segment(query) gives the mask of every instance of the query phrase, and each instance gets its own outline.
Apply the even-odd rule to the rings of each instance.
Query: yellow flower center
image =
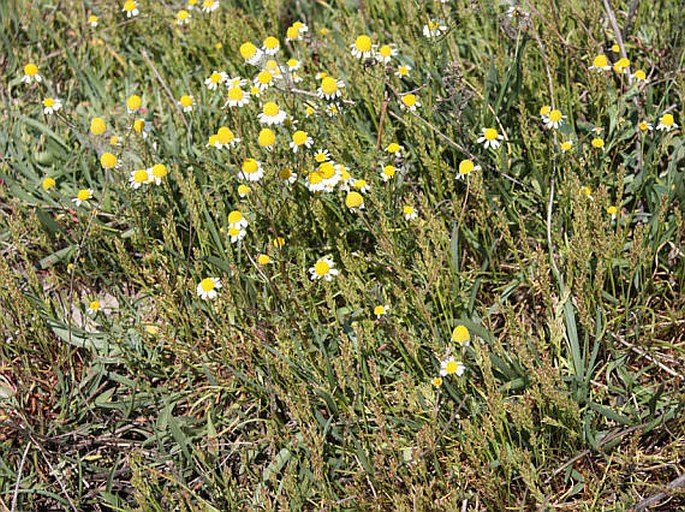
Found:
[[[250,187],[249,186],[245,184],[240,184],[242,185],[239,185],[237,190],[238,190],[239,195],[243,196],[248,195],[251,191]]]
[[[539,113],[540,116],[546,116],[550,114],[551,108],[549,105],[544,105],[540,108]]]
[[[561,147],[562,151],[566,152],[572,149],[572,142],[568,141],[564,141],[566,142],[562,142]]]
[[[289,39],[296,39],[298,36],[299,30],[293,26],[292,26],[287,29],[286,36]]]
[[[90,125],[90,130],[92,134],[96,135],[100,135],[104,133],[107,129],[106,122],[101,118],[93,118]]]
[[[456,373],[456,372],[458,368],[458,364],[455,360],[452,360],[448,361],[445,367],[445,372],[450,375]]]
[[[233,141],[235,137],[233,133],[229,128],[225,127],[220,127],[216,134],[218,142],[222,144],[228,144]]]
[[[362,179],[359,179],[354,182],[354,187],[359,190],[364,188],[367,184],[366,180]]]
[[[117,163],[117,158],[114,154],[110,153],[104,153],[101,157],[101,164],[104,169],[111,169],[115,167]]]
[[[278,47],[279,46],[279,42],[277,38],[272,36],[268,36],[264,41],[264,47],[268,48],[269,49],[274,49]]]
[[[379,51],[379,55],[382,57],[390,57],[392,54],[392,50],[390,46],[388,45],[384,45],[380,47]]]
[[[602,68],[607,66],[608,65],[608,61],[606,56],[602,54],[600,54],[595,57],[593,61],[593,67],[598,68]]]
[[[330,270],[330,266],[327,262],[323,261],[318,261],[315,265],[315,273],[319,276],[324,276],[328,274]]]
[[[363,52],[369,52],[372,47],[372,42],[369,36],[364,35],[357,37],[355,43],[355,47],[358,51]]]
[[[391,153],[396,153],[400,151],[400,147],[398,143],[394,143],[394,142],[390,144],[389,144],[386,150]]]
[[[463,344],[470,340],[470,334],[468,329],[463,325],[459,325],[454,328],[451,338],[453,342]]]
[[[32,63],[30,63],[25,65],[24,70],[24,74],[30,76],[34,76],[38,73],[38,69],[36,65]]]
[[[392,165],[386,165],[383,170],[383,172],[386,176],[391,177],[393,177],[394,176],[396,172],[396,168]]]
[[[484,132],[484,136],[486,140],[490,141],[494,140],[498,137],[498,133],[496,129],[492,128],[487,128]]]
[[[215,283],[213,279],[209,278],[206,278],[202,280],[200,284],[202,289],[204,292],[208,292],[212,291],[215,287]]]
[[[47,177],[43,180],[42,184],[42,188],[43,186],[44,190],[48,190],[56,185],[56,181],[52,178],[51,177]]]
[[[193,102],[193,98],[191,96],[187,95],[183,95],[180,99],[181,106],[185,108],[192,106]]]
[[[139,109],[142,103],[142,99],[137,95],[131,95],[127,100],[127,106],[128,110],[135,111]]]
[[[189,12],[185,10],[180,10],[177,14],[177,19],[180,21],[185,21],[189,16]]]
[[[324,162],[319,166],[318,170],[325,179],[329,179],[334,176],[335,172],[335,168],[334,165],[329,162]]]
[[[258,263],[261,265],[266,265],[270,263],[271,259],[268,255],[264,254],[260,254],[258,257]]]
[[[604,146],[604,140],[600,138],[596,137],[598,138],[594,138],[591,143],[593,147],[598,148],[603,148]]]
[[[48,108],[53,107],[55,104],[55,100],[52,98],[45,98],[43,101],[43,105]]]
[[[138,134],[142,133],[143,129],[144,129],[145,123],[144,119],[136,119],[133,124],[133,128]]]
[[[94,311],[98,311],[99,310],[101,306],[99,301],[95,300],[97,301],[93,301],[89,304],[89,308]]]
[[[276,237],[273,242],[273,244],[275,247],[280,249],[281,248],[285,245],[285,239],[282,237]]]
[[[549,117],[550,121],[555,122],[559,122],[562,118],[562,114],[560,110],[556,109],[555,109],[550,112]]]
[[[256,54],[257,50],[256,46],[249,42],[245,42],[240,46],[239,51],[240,55],[246,60],[252,58]]]
[[[411,93],[405,95],[401,98],[405,106],[410,107],[414,106],[417,102],[417,99],[415,95]]]
[[[363,199],[362,195],[354,191],[352,191],[347,194],[345,203],[348,208],[357,208],[363,204]]]
[[[210,76],[210,80],[215,84],[217,84],[221,81],[222,77],[222,75],[221,74],[217,72],[213,72]]]
[[[293,142],[298,146],[300,146],[306,143],[308,137],[306,132],[299,130],[293,134]]]
[[[384,305],[379,305],[375,307],[373,311],[376,316],[384,315],[386,311],[386,309]]]
[[[123,7],[123,8],[126,12],[130,12],[136,9],[136,2],[132,0],[127,0],[129,1],[126,1]]]
[[[459,173],[463,175],[466,175],[470,173],[474,170],[475,166],[473,162],[472,161],[467,159],[460,162],[459,167]]]
[[[413,207],[409,206],[404,206],[403,209],[403,214],[408,215],[414,214],[415,210]]]
[[[313,171],[309,173],[307,178],[309,183],[312,185],[315,185],[319,183],[323,180],[323,176],[320,172],[316,171]]]
[[[672,114],[664,114],[659,122],[663,125],[669,127],[667,126],[672,126],[674,123],[674,118]]]
[[[616,215],[617,213],[617,207],[613,206],[611,206],[606,209],[608,215]]]
[[[232,101],[240,101],[243,99],[244,95],[243,90],[237,87],[233,87],[229,89],[228,94],[228,98]]]
[[[90,195],[90,191],[86,189],[82,189],[81,191],[80,189],[77,195],[77,199],[81,201],[85,201],[89,199],[91,197]]]
[[[263,70],[257,75],[257,79],[259,83],[263,85],[267,85],[272,82],[273,78],[273,76],[271,72],[267,70]]]
[[[241,229],[234,226],[230,226],[228,232],[231,237],[235,237],[240,235],[241,233]]]
[[[134,182],[142,184],[147,182],[148,180],[148,175],[146,171],[147,170],[141,169],[135,171],[133,176]]]
[[[277,104],[272,102],[268,102],[264,105],[263,110],[263,114],[268,117],[274,117],[278,115],[280,110]]]
[[[258,164],[256,160],[254,159],[245,159],[242,165],[242,171],[247,174],[257,173],[258,169]]]
[[[155,164],[152,169],[152,173],[155,178],[161,178],[165,177],[168,173],[168,171],[165,165],[163,164]]]
[[[634,77],[638,80],[644,80],[646,79],[646,75],[645,71],[641,70],[637,70],[634,74]]]
[[[335,79],[325,76],[321,82],[321,89],[324,94],[331,95],[335,94],[338,90],[338,85]]]
[[[261,130],[258,136],[258,143],[262,146],[272,146],[275,142],[276,138],[275,134],[271,129],[266,128]]]

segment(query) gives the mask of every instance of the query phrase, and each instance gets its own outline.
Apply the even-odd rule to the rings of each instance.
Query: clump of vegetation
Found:
[[[0,3],[1,40],[0,217],[0,504],[4,510],[600,510],[683,507],[685,324],[683,89],[683,15],[676,2],[609,2],[597,10],[577,0],[536,2],[343,0],[328,2],[214,0],[47,2]]]

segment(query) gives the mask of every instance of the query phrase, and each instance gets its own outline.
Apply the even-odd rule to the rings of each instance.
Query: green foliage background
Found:
[[[497,2],[223,0],[214,14],[193,10],[191,24],[179,29],[174,20],[180,4],[141,2],[141,15],[127,21],[118,2],[22,1],[1,4],[0,231],[0,506],[14,510],[322,510],[396,509],[403,510],[511,509],[624,510],[684,473],[683,374],[685,345],[683,227],[685,149],[681,130],[640,135],[636,123],[670,112],[683,124],[683,14],[675,1],[588,3],[547,0],[521,5],[531,16],[515,20]],[[312,163],[295,158],[283,142],[269,155],[256,145],[258,104],[239,111],[221,109],[225,99],[202,85],[214,69],[250,78],[257,72],[239,57],[238,46],[284,32],[297,19],[309,24],[308,38],[285,49],[302,60],[303,90],[315,91],[319,70],[344,79],[347,104],[339,117],[303,117],[308,96],[285,91],[273,93],[330,154],[372,185],[361,214],[348,212],[341,192],[314,196],[301,184]],[[413,69],[402,81],[381,65],[365,66],[351,58],[348,46],[361,34],[398,45],[400,59]],[[646,70],[651,82],[639,87],[615,72],[600,74],[587,70],[597,52],[610,55],[616,36],[609,13],[615,16],[631,63]],[[436,389],[430,384],[446,354],[460,354],[449,337],[456,324],[467,325],[473,341],[463,355],[468,372]],[[244,200],[236,194],[238,165],[249,154],[263,160],[268,177]],[[100,169],[99,154],[112,150],[107,138],[89,134],[90,119],[103,116],[123,144],[113,149],[123,165],[109,174]],[[130,170],[163,161],[171,170],[163,185],[133,192],[127,183]],[[141,94],[152,130],[145,140],[132,133],[124,99]],[[221,125],[233,127],[245,143],[234,155],[205,147],[207,139]],[[405,169],[386,185],[378,178],[381,164],[392,161],[382,149],[395,140],[405,147]],[[324,254],[331,254],[341,272],[332,282],[311,282],[307,269]],[[232,245],[226,236],[228,212],[239,207],[251,222],[244,242]],[[556,137],[541,126],[538,110],[552,103],[569,117]],[[220,276],[224,286],[216,301],[201,302],[194,289],[205,276]],[[483,126],[495,126],[506,137],[500,151],[484,150],[476,141]],[[414,89],[424,105],[413,115],[398,108],[398,95]],[[432,17],[447,21],[448,33],[430,41],[421,28]],[[458,163],[469,157],[483,168],[464,181],[454,180]],[[46,94],[62,98],[60,116],[44,117],[41,102]],[[38,63],[44,84],[21,84],[25,63]],[[81,187],[95,190],[91,208],[74,208],[71,199]],[[296,168],[301,182],[289,189],[277,180],[277,169]],[[192,92],[198,106],[189,116],[177,111],[176,98]],[[88,320],[87,304],[99,297],[106,312]],[[594,127],[602,127],[605,151],[590,147]],[[407,223],[401,214],[405,203],[417,207],[419,220]],[[263,267],[254,263],[258,254],[269,253],[274,263]],[[390,314],[377,320],[371,310],[390,303]],[[556,140],[574,140],[574,149],[562,154]],[[46,175],[58,181],[50,192],[39,186]],[[614,224],[605,210],[612,204],[621,212]],[[93,12],[100,17],[96,30],[85,22]],[[676,495],[663,510],[685,505]],[[279,235],[287,241],[280,251],[271,242]],[[592,200],[578,192],[583,185],[592,188]]]

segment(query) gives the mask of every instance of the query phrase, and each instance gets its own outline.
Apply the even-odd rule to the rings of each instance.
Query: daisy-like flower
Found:
[[[93,193],[92,189],[82,189],[78,191],[78,192],[75,198],[71,199],[76,205],[77,207],[84,203],[85,203],[93,197]]]
[[[306,132],[301,130],[298,130],[293,133],[292,140],[289,144],[290,147],[293,151],[293,153],[297,153],[300,148],[305,148],[310,149],[313,143],[313,139]]]
[[[260,254],[257,259],[257,261],[260,265],[264,266],[269,264],[270,262],[271,264],[271,257],[266,254]]]
[[[281,125],[287,117],[287,113],[279,107],[276,103],[272,102],[268,102],[263,105],[262,112],[258,116],[260,123],[270,125]]]
[[[248,104],[250,100],[250,93],[242,90],[240,87],[230,87],[228,90],[226,105],[232,107],[242,107]]]
[[[638,123],[638,129],[643,133],[647,132],[655,130],[654,129],[653,124],[647,121],[642,121]]]
[[[308,173],[306,180],[306,186],[310,192],[314,193],[323,191],[326,186],[322,173],[317,170],[315,170]]]
[[[565,153],[569,151],[573,148],[573,141],[571,140],[566,140],[568,141],[563,141],[560,145],[561,150]]]
[[[337,80],[329,76],[324,76],[321,80],[320,86],[317,92],[318,96],[324,99],[330,100],[334,100],[341,95],[341,89],[345,87],[345,83],[341,80]]]
[[[675,123],[673,115],[668,113],[662,115],[656,128],[656,129],[660,131],[664,130],[669,133],[672,129],[675,129],[679,126]]]
[[[467,327],[460,324],[455,327],[452,332],[451,339],[454,342],[459,344],[463,347],[469,346],[471,338],[470,333]]]
[[[279,171],[279,178],[289,184],[293,184],[297,179],[297,174],[294,172],[289,168],[284,168]]]
[[[605,140],[600,137],[594,137],[591,142],[592,147],[596,148],[597,149],[604,149],[605,145]]]
[[[403,208],[403,213],[405,220],[409,221],[414,220],[418,218],[418,213],[414,207],[409,205],[405,205]]]
[[[436,377],[431,380],[431,384],[436,388],[440,388],[442,386],[443,382],[443,381],[442,377]]]
[[[147,184],[150,180],[149,172],[145,169],[139,169],[131,172],[129,180],[131,188],[135,190],[140,188],[141,186]]]
[[[616,220],[618,212],[618,211],[617,207],[612,205],[606,208],[606,212],[611,218],[612,222]]]
[[[317,171],[321,176],[322,179],[321,184],[326,192],[332,192],[334,188],[340,181],[341,175],[335,163],[331,161],[327,161],[319,165]]]
[[[366,35],[362,35],[357,37],[354,43],[350,46],[352,55],[356,58],[361,59],[365,59],[369,58],[373,56],[373,47],[372,42],[370,37]]]
[[[228,79],[226,72],[222,71],[215,71],[206,79],[205,79],[204,83],[209,90],[216,90],[219,85],[227,81]]]
[[[266,91],[274,82],[274,76],[272,72],[266,69],[259,72],[253,81],[255,87],[259,88],[259,91],[262,92]]]
[[[97,27],[98,25],[98,17],[94,15],[90,15],[88,19],[88,24],[93,28]]]
[[[611,46],[611,50],[612,52],[617,54],[620,53],[620,47],[618,44],[614,44]]]
[[[268,150],[272,150],[274,145],[276,141],[276,134],[270,128],[264,128],[259,131],[258,137],[258,144],[262,147]]]
[[[403,146],[402,146],[395,142],[391,142],[385,149],[385,151],[391,154],[395,155],[399,155],[404,150]]]
[[[198,2],[198,0],[188,0],[187,5],[187,9],[190,10],[194,9]]]
[[[264,175],[264,171],[260,162],[251,158],[249,158],[244,160],[241,167],[241,171],[239,174],[239,178],[245,181],[251,181],[256,182],[261,180]]]
[[[246,85],[248,83],[247,80],[239,76],[234,76],[236,77],[227,78],[225,82],[226,87],[230,89],[230,88],[237,87],[242,87]]]
[[[401,98],[400,106],[403,110],[412,111],[410,112],[416,111],[417,107],[421,107],[421,103],[416,95],[412,93],[407,93],[409,94],[404,94]]]
[[[221,288],[222,286],[220,279],[217,277],[207,277],[198,283],[197,288],[197,292],[198,296],[205,300],[211,300],[215,298],[218,294],[217,290]]]
[[[130,114],[138,111],[142,104],[142,100],[140,96],[136,95],[132,95],[127,98],[126,104],[128,113]]]
[[[163,178],[167,176],[168,172],[167,168],[164,164],[158,163],[147,169],[148,177],[148,182],[153,184],[153,182],[157,185],[161,185]]]
[[[113,154],[108,152],[106,152],[101,155],[100,162],[103,170],[109,170],[115,168],[117,165],[118,161],[117,157]]]
[[[140,135],[144,139],[146,139],[148,135],[152,128],[152,124],[148,122],[141,118],[134,120],[132,128],[136,134]]]
[[[412,68],[410,66],[406,65],[399,65],[395,74],[396,77],[403,78],[408,77]]]
[[[359,193],[355,191],[351,191],[346,194],[345,204],[348,209],[352,212],[359,210],[364,209],[364,201],[363,196]]]
[[[182,9],[177,12],[176,16],[176,20],[178,25],[184,25],[189,23],[191,18],[191,16],[188,10]]]
[[[579,191],[581,195],[586,197],[591,200],[593,200],[592,191],[590,187],[588,186],[581,186],[579,190]]]
[[[42,103],[44,108],[43,109],[44,114],[51,115],[61,109],[62,103],[60,99],[56,98],[46,97]]]
[[[203,0],[202,11],[206,13],[210,13],[216,11],[220,6],[220,2],[217,0]]]
[[[545,122],[545,129],[559,129],[563,123],[566,118],[559,109],[552,109],[549,113]]]
[[[309,273],[310,271],[312,281],[323,279],[327,281],[332,281],[333,277],[339,274],[339,270],[335,268],[335,263],[329,256],[325,256],[318,259],[314,266],[309,268]]]
[[[268,36],[263,42],[262,50],[268,55],[275,55],[280,49],[280,44],[277,38],[273,36]]]
[[[40,82],[42,81],[42,77],[39,73],[38,67],[34,63],[29,63],[24,66],[24,73],[22,77],[21,82],[29,84],[33,81]]]
[[[189,112],[193,111],[194,99],[192,95],[182,95],[178,101],[178,105],[182,108],[183,112]]]
[[[423,26],[423,35],[428,38],[435,38],[441,36],[447,29],[447,27],[442,20],[429,20],[428,23]]]
[[[614,62],[613,68],[616,72],[621,74],[629,72],[628,71],[628,69],[630,65],[630,63],[629,59],[625,58],[620,58],[615,64]]]
[[[380,174],[381,179],[385,182],[387,182],[392,179],[395,175],[397,170],[395,166],[389,164],[382,167]]]
[[[607,57],[603,54],[599,54],[594,57],[592,65],[588,68],[591,70],[594,70],[598,72],[607,71],[611,69]]]
[[[358,179],[353,182],[352,186],[357,190],[363,193],[365,193],[369,191],[370,190],[370,186],[366,180],[362,179]]]
[[[124,4],[122,10],[122,11],[126,13],[127,18],[138,16],[139,12],[138,7],[136,2],[132,0],[127,0]]]
[[[300,22],[296,22],[289,27],[286,32],[286,40],[293,41],[301,39],[302,35],[308,31],[308,27]]]
[[[648,79],[644,70],[638,69],[632,74],[632,78],[638,82],[647,83],[649,83],[649,79]]]
[[[328,160],[330,160],[330,154],[328,150],[326,149],[318,149],[314,154],[314,160],[318,163],[322,163]]]
[[[482,143],[486,149],[490,147],[495,150],[498,149],[501,144],[500,140],[503,140],[503,136],[499,134],[495,128],[482,128],[482,136],[477,139],[477,143]]]
[[[264,65],[264,70],[269,71],[272,75],[273,80],[279,80],[283,78],[280,65],[279,65],[278,61],[273,59],[268,59]]]
[[[349,191],[353,185],[355,181],[351,174],[345,165],[341,164],[336,164],[335,168],[340,177],[339,181],[340,185],[340,189],[344,191]]]
[[[217,130],[214,146],[220,149],[226,147],[231,147],[236,145],[241,142],[241,139],[235,136],[233,132],[228,127],[222,126]]]
[[[101,305],[100,301],[96,300],[94,300],[90,302],[88,307],[87,310],[89,314],[94,315],[98,313],[101,309]]]
[[[56,186],[56,180],[51,177],[47,177],[42,180],[41,185],[44,190],[47,191]]]
[[[461,376],[464,374],[466,368],[462,361],[456,361],[453,356],[450,356],[441,362],[440,376],[454,375]]]
[[[392,58],[397,56],[398,52],[397,48],[393,45],[389,44],[386,44],[379,47],[376,52],[375,56],[378,61],[386,64],[390,62]]]
[[[253,44],[250,42],[245,42],[240,46],[239,51],[240,54],[246,62],[253,65],[257,65],[263,56],[263,52]]]
[[[90,127],[90,132],[94,135],[101,135],[105,133],[107,129],[107,125],[104,119],[97,117],[91,120]]]
[[[469,159],[465,159],[460,162],[456,176],[456,179],[465,179],[471,172],[476,171],[481,171],[481,165],[475,165],[473,161]]]
[[[386,304],[380,304],[382,305],[378,305],[374,308],[373,312],[377,319],[379,319],[383,316],[387,315],[390,309],[390,306]]]
[[[301,62],[294,58],[292,58],[287,61],[288,70],[292,72],[295,71],[299,70],[301,67]]]
[[[545,124],[549,121],[548,120],[551,110],[551,106],[547,105],[543,105],[539,110],[539,114],[543,123]]]
[[[246,236],[247,232],[246,230],[231,225],[228,229],[228,233],[231,243],[236,243],[242,240]]]
[[[317,110],[316,106],[310,103],[305,103],[305,117],[308,118],[316,114]]]
[[[240,198],[244,198],[248,196],[251,192],[251,188],[248,185],[244,184],[240,184],[237,189],[238,194]]]

